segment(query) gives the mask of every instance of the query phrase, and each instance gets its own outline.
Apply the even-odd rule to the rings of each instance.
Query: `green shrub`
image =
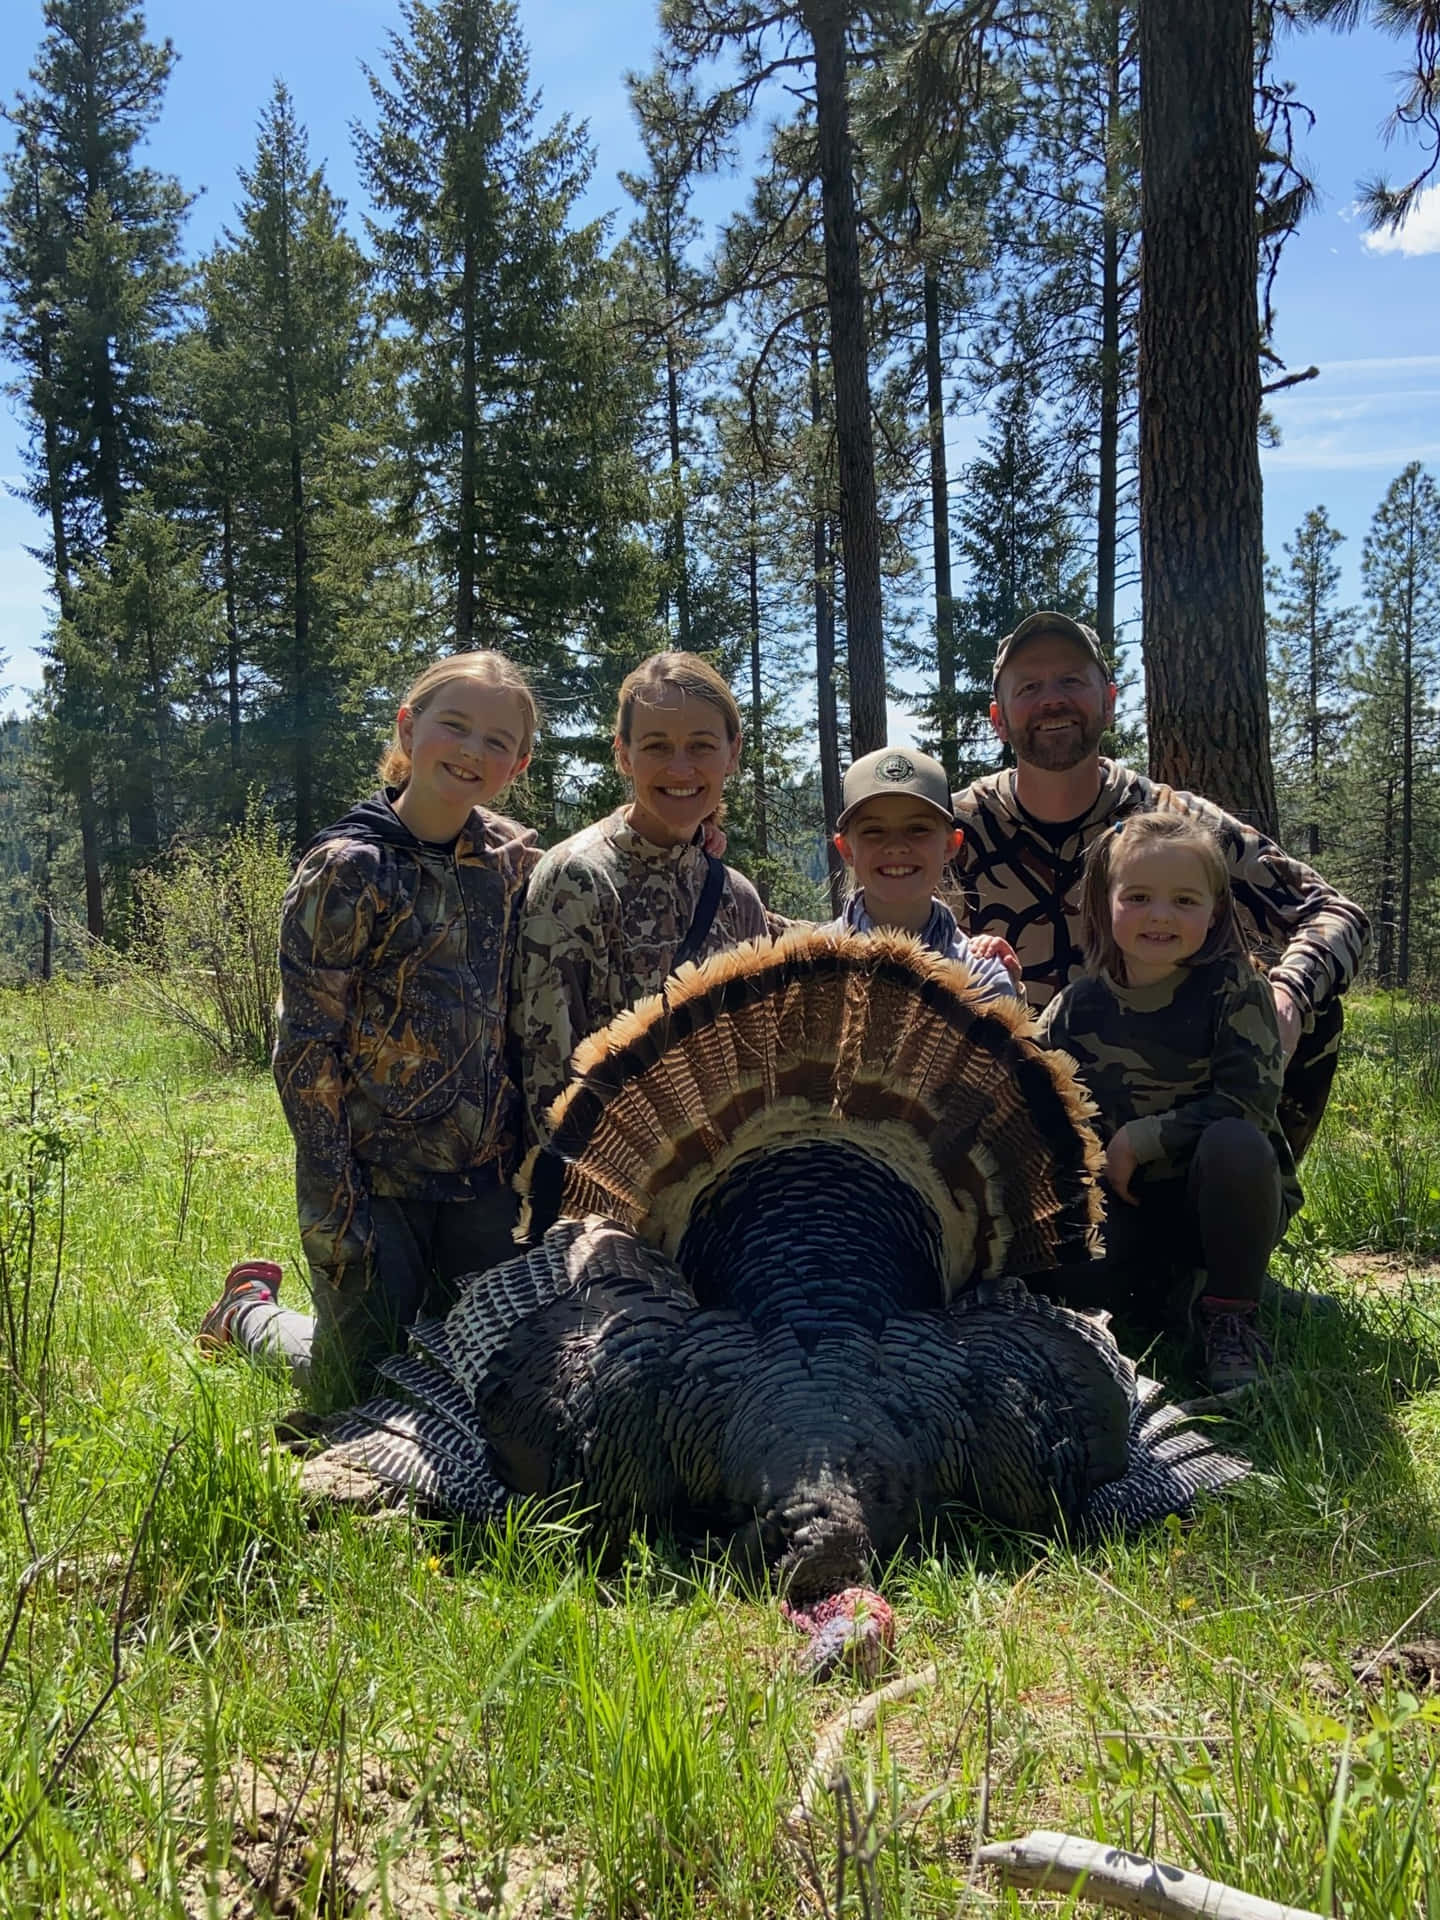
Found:
[[[242,823],[214,842],[178,849],[165,864],[136,875],[137,937],[130,957],[107,956],[145,1005],[188,1030],[223,1061],[264,1065],[273,1053],[278,982],[277,929],[281,904],[293,866],[286,842],[269,817],[252,800]]]

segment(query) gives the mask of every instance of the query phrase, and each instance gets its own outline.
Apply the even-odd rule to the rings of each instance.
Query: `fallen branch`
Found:
[[[902,1701],[934,1685],[938,1677],[937,1667],[933,1663],[913,1674],[903,1676],[863,1697],[859,1702],[824,1722],[819,1730],[815,1750],[798,1799],[787,1815],[785,1824],[793,1833],[803,1834],[813,1818],[815,1804],[820,1795],[828,1790],[834,1767],[848,1734],[852,1732],[866,1732],[874,1725],[882,1709]]]
[[[977,1855],[982,1864],[995,1868],[1004,1885],[1067,1894],[1081,1890],[1087,1902],[1158,1920],[1323,1920],[1313,1911],[1285,1905],[1226,1886],[1220,1882],[1104,1843],[1039,1829],[1019,1839],[983,1847]]]

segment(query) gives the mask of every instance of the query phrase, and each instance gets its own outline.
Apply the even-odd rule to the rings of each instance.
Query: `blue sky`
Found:
[[[1307,509],[1323,502],[1347,535],[1348,588],[1358,597],[1358,552],[1365,527],[1389,480],[1413,457],[1440,466],[1440,192],[1427,200],[1401,245],[1377,249],[1352,210],[1356,181],[1383,167],[1403,176],[1413,156],[1401,146],[1386,153],[1381,138],[1403,49],[1366,31],[1346,37],[1315,33],[1288,41],[1278,65],[1318,116],[1302,150],[1321,189],[1321,204],[1289,247],[1278,284],[1278,346],[1292,368],[1319,363],[1323,377],[1272,401],[1283,444],[1265,454],[1267,541],[1274,558]],[[152,37],[171,37],[180,56],[148,157],[200,195],[187,228],[191,249],[206,247],[231,215],[236,169],[253,155],[257,115],[277,76],[285,78],[334,189],[360,208],[348,127],[370,109],[360,61],[382,64],[385,35],[400,22],[396,0],[252,0],[218,7],[207,0],[153,0],[146,13]],[[639,160],[623,82],[626,70],[648,66],[657,37],[655,0],[521,0],[521,16],[546,119],[564,113],[587,121],[598,158],[588,211],[624,208],[616,174]],[[43,575],[23,549],[40,535],[29,510],[8,496],[0,501],[0,643],[12,701],[39,681],[38,645],[48,617]],[[41,0],[7,0],[0,12],[0,96],[8,101],[23,83],[41,36]],[[19,474],[17,421],[9,408],[0,414],[0,477]],[[709,186],[700,210],[717,218],[737,189],[732,181]],[[952,437],[957,460],[974,440],[962,421]]]

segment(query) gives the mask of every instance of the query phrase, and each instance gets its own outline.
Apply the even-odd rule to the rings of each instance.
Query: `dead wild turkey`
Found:
[[[358,1472],[460,1516],[491,1517],[512,1497],[575,1490],[602,1535],[623,1541],[636,1523],[727,1540],[772,1564],[797,1604],[863,1582],[872,1563],[947,1506],[968,1509],[1017,1530],[1102,1530],[1175,1512],[1244,1471],[1138,1379],[1101,1321],[1048,1304],[1013,1277],[1084,1257],[1098,1219],[1097,1149],[1067,1065],[1035,1048],[1018,1005],[973,1004],[963,968],[936,959],[907,937],[797,933],[690,968],[582,1045],[547,1148],[532,1156],[524,1177],[531,1250],[471,1281],[447,1318],[415,1327],[410,1351],[382,1369],[394,1394],[341,1417],[311,1481]]]

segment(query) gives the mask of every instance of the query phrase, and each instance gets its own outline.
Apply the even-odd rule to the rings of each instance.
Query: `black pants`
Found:
[[[1283,1231],[1281,1181],[1274,1151],[1264,1136],[1247,1121],[1228,1119],[1213,1123],[1200,1137],[1185,1175],[1132,1183],[1138,1205],[1108,1193],[1104,1259],[1085,1266],[1060,1268],[1026,1277],[1031,1289],[1077,1307],[1103,1307],[1152,1332],[1184,1327],[1200,1293],[1237,1301],[1258,1301],[1271,1254]]]
[[[367,1271],[347,1268],[338,1285],[326,1271],[311,1269],[314,1316],[267,1302],[243,1304],[232,1319],[232,1335],[237,1345],[256,1357],[285,1365],[313,1411],[324,1413],[355,1404],[372,1392],[378,1360],[402,1348],[406,1331],[418,1318],[444,1314],[455,1300],[455,1281],[515,1256],[512,1233],[518,1209],[515,1194],[503,1186],[473,1201],[438,1203],[377,1197],[370,1202],[376,1249]]]

